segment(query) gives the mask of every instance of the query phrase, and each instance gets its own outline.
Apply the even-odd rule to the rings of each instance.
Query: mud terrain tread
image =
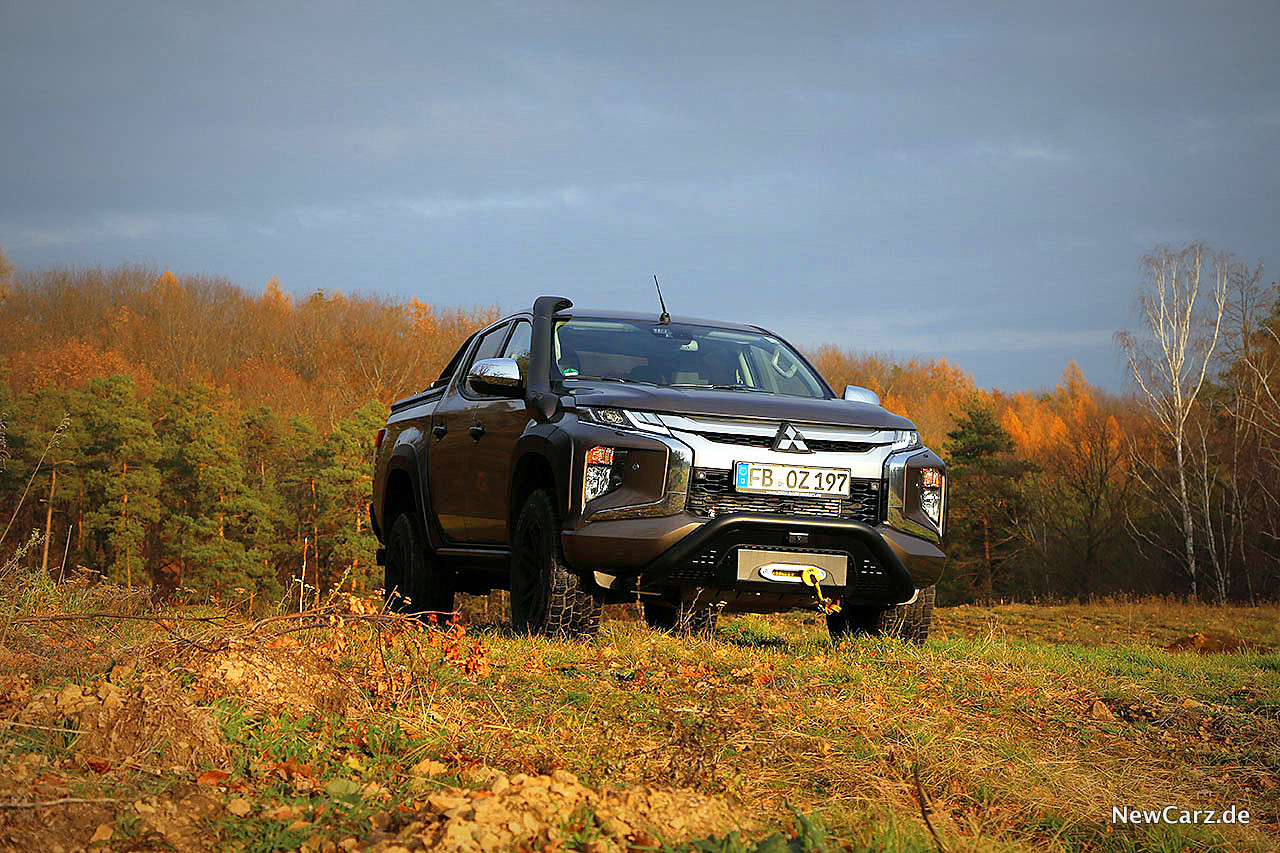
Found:
[[[512,624],[518,630],[550,637],[573,638],[594,635],[598,630],[603,603],[585,589],[580,577],[566,568],[562,550],[558,520],[552,495],[549,490],[542,489],[531,494],[518,516],[512,541]],[[534,555],[525,554],[522,549],[535,542],[544,552]],[[534,575],[529,574],[533,565],[539,566]]]
[[[930,630],[936,595],[936,585],[920,589],[915,602],[881,609],[850,607],[840,613],[827,615],[827,622],[831,638],[838,639],[846,636],[867,635],[895,637],[909,642],[922,643],[927,640]]]

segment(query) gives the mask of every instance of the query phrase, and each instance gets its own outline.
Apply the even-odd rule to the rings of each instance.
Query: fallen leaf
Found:
[[[410,774],[417,776],[434,776],[444,774],[448,769],[444,763],[428,758],[420,761],[410,768]]]
[[[98,826],[89,840],[90,845],[104,842],[111,839],[114,833],[114,829],[111,825],[103,823]]]
[[[242,798],[234,798],[227,803],[227,810],[233,815],[239,817],[244,817],[250,814],[252,810],[251,804],[246,800]]]
[[[1091,716],[1096,719],[1108,721],[1115,719],[1113,714],[1106,704],[1099,700],[1094,700],[1090,712]]]
[[[200,774],[196,780],[197,785],[204,786],[218,786],[232,775],[227,771],[216,769],[211,769]]]
[[[349,779],[339,779],[330,780],[325,786],[325,790],[330,796],[339,797],[345,797],[350,796],[359,792],[361,787],[359,783]]]

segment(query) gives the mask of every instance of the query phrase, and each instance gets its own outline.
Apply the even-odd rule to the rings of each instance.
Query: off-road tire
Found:
[[[643,601],[643,612],[646,623],[652,628],[682,635],[703,636],[712,636],[716,632],[720,608],[714,604],[696,600],[677,603],[662,601]]]
[[[936,586],[930,586],[919,590],[916,600],[909,604],[892,606],[887,608],[848,607],[840,612],[827,615],[828,630],[833,640],[850,636],[867,635],[894,637],[914,643],[923,643],[927,639],[930,629],[936,594]]]
[[[596,635],[598,631],[603,602],[586,589],[580,577],[567,569],[563,556],[559,524],[552,491],[543,489],[533,492],[526,501],[517,518],[512,539],[511,588],[511,613],[513,626],[517,631],[557,638],[576,638]]]
[[[454,580],[452,572],[440,565],[439,561],[428,551],[426,539],[413,513],[405,512],[396,516],[391,525],[387,540],[384,579],[384,596],[389,609],[407,613],[435,614],[435,619],[441,623],[449,621],[454,610]]]

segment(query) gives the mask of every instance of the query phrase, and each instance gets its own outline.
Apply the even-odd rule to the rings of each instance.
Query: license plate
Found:
[[[830,497],[849,497],[851,475],[848,469],[788,465],[771,463],[735,462],[735,488],[737,492],[782,495]]]

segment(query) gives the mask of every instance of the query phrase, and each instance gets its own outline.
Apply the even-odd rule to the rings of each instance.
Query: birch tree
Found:
[[[1227,290],[1232,261],[1228,254],[1215,251],[1201,242],[1178,249],[1159,247],[1143,259],[1144,280],[1138,299],[1143,328],[1138,332],[1120,332],[1117,336],[1134,379],[1173,455],[1173,488],[1159,486],[1161,480],[1150,459],[1137,459],[1140,469],[1147,473],[1152,491],[1173,492],[1181,534],[1183,568],[1189,579],[1193,597],[1198,595],[1198,571],[1192,499],[1188,488],[1188,422],[1203,387],[1218,341],[1227,304]]]

